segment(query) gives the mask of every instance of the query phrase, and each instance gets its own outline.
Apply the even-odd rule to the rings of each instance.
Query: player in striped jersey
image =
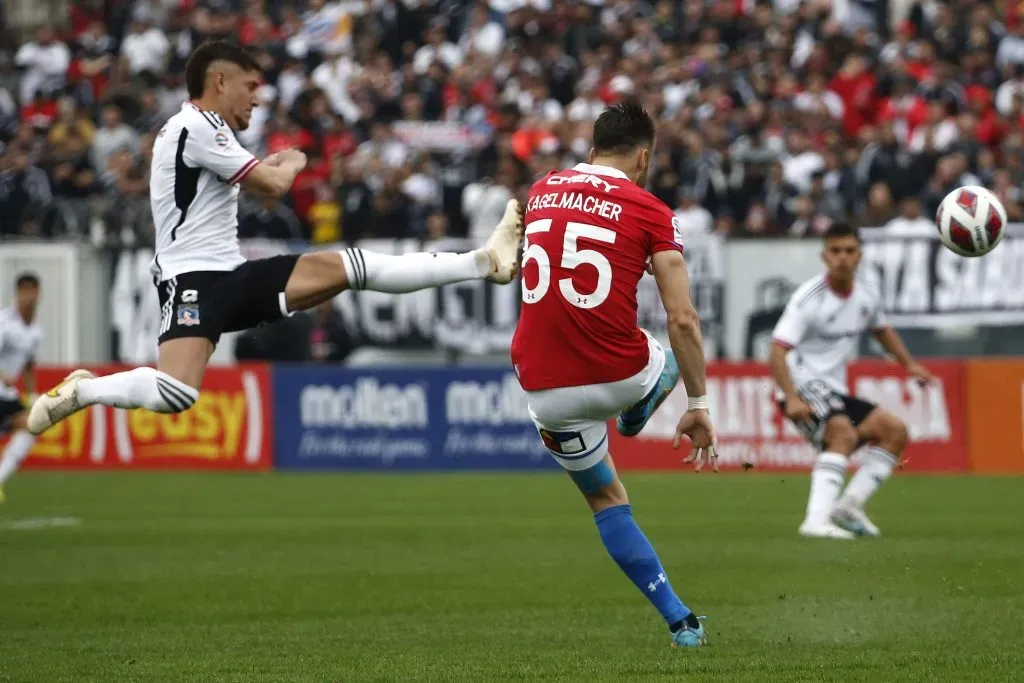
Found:
[[[805,536],[849,539],[857,535],[877,536],[880,532],[863,511],[867,501],[891,474],[909,440],[906,426],[899,418],[869,402],[850,395],[847,380],[847,363],[856,357],[862,334],[867,331],[915,378],[925,383],[931,379],[929,371],[914,360],[896,331],[886,323],[880,287],[856,271],[861,258],[861,241],[856,231],[846,224],[835,224],[826,232],[822,257],[828,270],[804,283],[795,291],[774,331],[770,365],[779,389],[779,407],[820,451],[813,468],[806,517],[798,532]],[[840,496],[850,455],[862,445],[869,445],[863,454],[861,466]]]
[[[15,280],[15,301],[14,306],[0,310],[0,436],[10,433],[11,437],[0,456],[0,503],[4,500],[3,486],[16,471],[29,452],[36,438],[26,430],[28,413],[22,402],[16,385],[20,381],[26,393],[31,396],[36,391],[35,358],[44,336],[43,328],[37,319],[37,308],[40,292],[40,280],[32,273],[23,273]]]
[[[35,402],[28,416],[28,431],[37,435],[84,407],[97,404],[175,414],[189,409],[198,399],[207,363],[222,333],[246,329],[314,307],[349,289],[402,293],[468,280],[485,279],[501,284],[511,283],[518,270],[518,249],[523,234],[519,203],[510,199],[505,214],[484,248],[464,253],[379,254],[357,248],[288,255],[249,261],[242,256],[237,234],[239,185],[260,197],[281,198],[307,163],[303,152],[289,149],[259,161],[237,143],[234,131],[247,129],[262,76],[257,59],[235,44],[217,41],[201,45],[190,57],[184,72],[190,99],[163,127],[154,142],[150,195],[156,235],[156,246],[152,269],[161,302],[158,368],[143,367],[98,378],[87,370],[77,370]]]

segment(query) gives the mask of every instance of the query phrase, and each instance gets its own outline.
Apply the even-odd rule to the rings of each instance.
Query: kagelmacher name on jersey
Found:
[[[533,196],[527,203],[527,211],[535,211],[549,208],[580,211],[601,217],[610,220],[619,221],[622,214],[622,206],[618,203],[577,192],[556,192]]]

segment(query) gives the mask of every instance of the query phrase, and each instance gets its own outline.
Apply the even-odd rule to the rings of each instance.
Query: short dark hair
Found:
[[[648,113],[636,100],[627,100],[605,109],[595,122],[593,134],[593,146],[595,153],[624,154],[641,145],[653,145],[655,137],[655,123]]]
[[[19,274],[15,281],[15,288],[20,289],[27,286],[31,286],[37,288],[40,286],[40,280],[36,274],[29,272],[26,272]]]
[[[202,96],[204,90],[205,78],[210,65],[215,61],[226,61],[237,65],[246,72],[255,71],[261,71],[261,67],[254,56],[244,48],[231,42],[218,40],[205,43],[192,52],[186,64],[185,71],[185,76],[187,91],[190,98],[197,98]]]
[[[844,222],[833,222],[824,234],[824,239],[828,240],[832,238],[853,237],[859,242],[862,242],[858,230],[849,224]]]

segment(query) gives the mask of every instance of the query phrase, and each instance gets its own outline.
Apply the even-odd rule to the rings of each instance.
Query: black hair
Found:
[[[593,134],[593,147],[596,154],[625,154],[642,145],[653,146],[655,135],[655,125],[653,119],[639,103],[633,100],[627,100],[605,109],[595,122]]]
[[[231,42],[217,40],[205,43],[192,52],[186,64],[185,71],[185,79],[188,94],[190,98],[198,98],[202,96],[204,89],[206,75],[211,64],[216,61],[225,61],[238,65],[244,72],[261,71],[261,67],[254,56],[244,48]]]
[[[861,239],[858,230],[849,224],[844,222],[833,222],[826,231],[823,236],[826,241],[832,238],[853,237],[860,243]]]
[[[15,288],[20,289],[28,285],[39,289],[40,283],[38,276],[30,272],[26,272],[18,275],[15,281]]]

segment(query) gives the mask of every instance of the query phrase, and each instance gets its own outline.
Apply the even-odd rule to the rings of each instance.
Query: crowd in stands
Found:
[[[679,213],[687,230],[739,236],[820,234],[836,219],[874,227],[894,221],[927,230],[939,200],[956,185],[984,184],[1004,201],[1011,221],[1024,219],[1024,3],[973,0],[345,0],[88,0],[72,3],[69,16],[28,36],[0,24],[0,236],[73,234],[105,244],[137,244],[150,240],[147,170],[154,133],[186,98],[182,76],[189,51],[206,39],[228,38],[250,47],[266,71],[260,106],[238,140],[258,156],[295,146],[307,151],[309,163],[283,205],[244,199],[239,219],[242,236],[305,240],[315,244],[372,237],[484,236],[497,220],[508,197],[520,195],[543,173],[587,160],[591,123],[604,106],[626,96],[638,98],[658,120],[659,135],[649,189]]]

